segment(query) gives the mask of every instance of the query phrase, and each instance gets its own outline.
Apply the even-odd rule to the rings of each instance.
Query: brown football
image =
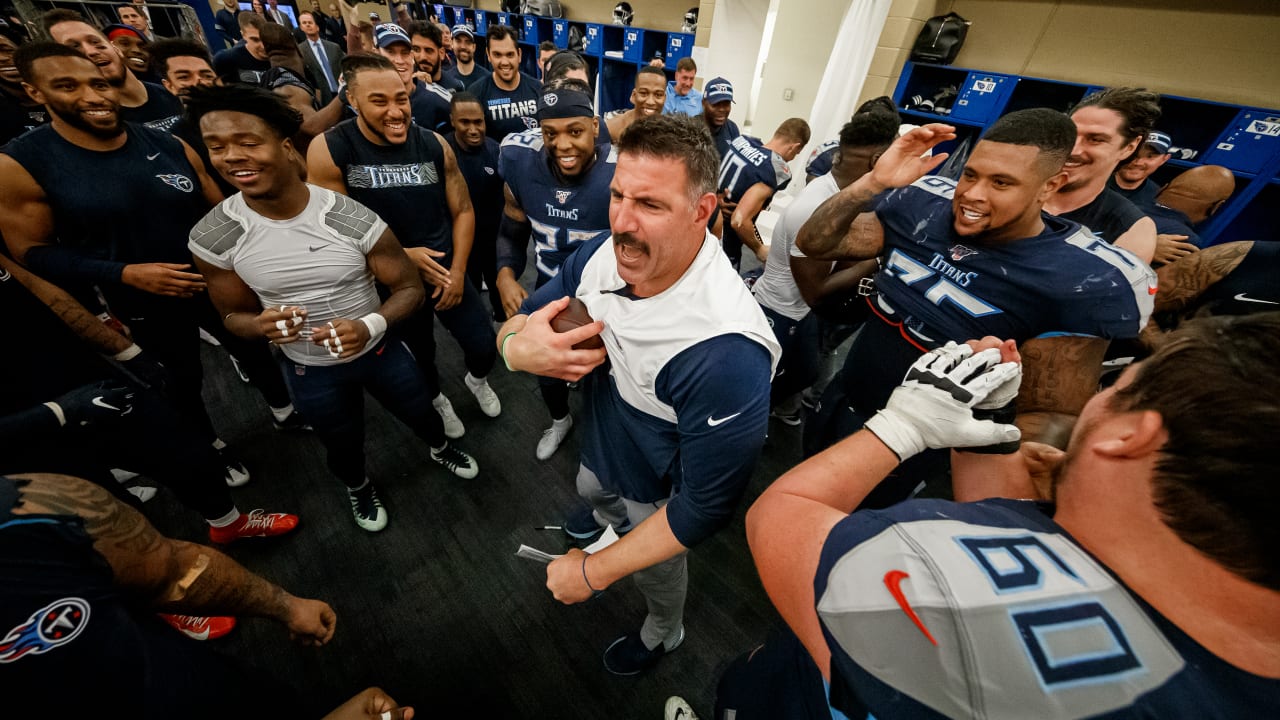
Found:
[[[557,333],[563,333],[594,322],[585,304],[576,298],[572,298],[567,307],[552,319],[551,326]],[[596,349],[603,348],[604,344],[599,333],[575,344],[573,349]]]

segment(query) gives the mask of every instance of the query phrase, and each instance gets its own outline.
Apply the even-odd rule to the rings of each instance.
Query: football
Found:
[[[572,298],[567,307],[552,319],[551,326],[557,333],[563,333],[594,322],[585,304],[576,298]],[[573,349],[596,349],[603,348],[604,344],[599,333],[575,344]]]

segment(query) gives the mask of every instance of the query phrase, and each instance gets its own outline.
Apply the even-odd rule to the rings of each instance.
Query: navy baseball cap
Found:
[[[402,42],[408,45],[412,44],[409,35],[398,25],[394,23],[383,23],[375,27],[374,32],[375,45],[379,48],[386,48],[395,43]]]
[[[714,104],[725,101],[734,101],[733,86],[729,81],[721,77],[716,77],[708,82],[703,89],[703,97],[709,103]]]
[[[1148,134],[1145,142],[1146,146],[1151,148],[1161,154],[1170,154],[1172,146],[1172,141],[1170,136],[1164,133],[1157,131],[1153,131]]]
[[[455,38],[459,35],[465,35],[474,41],[475,37],[474,32],[470,26],[466,24],[457,24],[452,27],[451,33]]]

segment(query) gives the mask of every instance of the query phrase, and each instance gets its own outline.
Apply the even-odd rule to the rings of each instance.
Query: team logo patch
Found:
[[[543,99],[544,103],[548,106],[554,106],[558,101],[558,96],[552,93],[544,94]]]
[[[81,633],[88,622],[90,611],[88,603],[81,598],[65,598],[56,601],[33,613],[26,622],[12,629],[0,642],[0,663],[10,663],[29,655],[42,654],[71,641]]]
[[[556,190],[555,193],[556,198],[559,204],[565,204],[570,197],[573,191],[567,190]]]
[[[493,168],[489,167],[485,166],[487,167],[484,167],[485,172],[490,175],[494,175],[495,174],[495,170]]]
[[[950,255],[953,261],[960,261],[968,257],[978,254],[978,251],[972,249],[966,246],[958,244],[949,249]]]
[[[194,190],[194,185],[192,181],[184,175],[176,174],[158,174],[155,176],[168,185],[183,192],[189,193]]]
[[[533,117],[527,116],[522,116],[521,120],[522,119],[525,124],[527,129],[538,129],[540,126],[537,119]]]

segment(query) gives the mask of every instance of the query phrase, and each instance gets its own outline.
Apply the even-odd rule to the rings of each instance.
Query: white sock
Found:
[[[229,513],[217,519],[207,520],[208,524],[212,527],[219,528],[226,527],[234,523],[240,518],[241,514],[238,508],[233,508]]]
[[[227,447],[226,443],[220,438],[215,438],[212,445],[215,450],[221,450]]]
[[[291,403],[279,408],[270,408],[272,414],[276,421],[282,422],[288,418],[294,411],[293,405]]]
[[[474,389],[479,387],[486,383],[485,378],[475,378],[469,371],[464,377],[464,381],[470,388]]]
[[[566,415],[565,417],[557,419],[553,419],[553,427],[560,429],[564,429],[571,425],[572,420],[570,415]]]

